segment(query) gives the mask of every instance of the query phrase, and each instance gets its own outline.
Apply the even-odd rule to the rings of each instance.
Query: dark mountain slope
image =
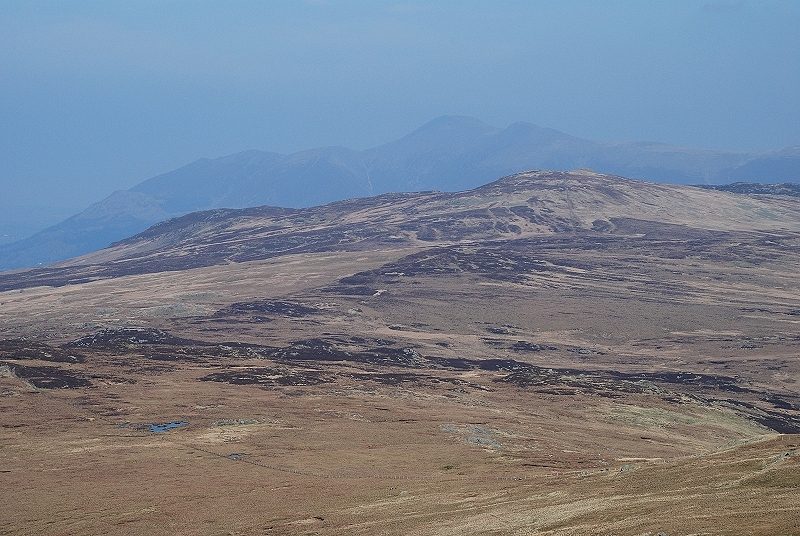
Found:
[[[800,182],[800,146],[795,146],[773,153],[756,157],[733,169],[722,173],[727,180],[757,182]]]
[[[40,264],[47,264],[102,248],[122,237],[138,233],[154,223],[175,215],[175,213],[166,211],[160,204],[148,195],[131,191],[118,191],[102,201],[92,205],[83,212],[23,240],[0,246],[0,268],[9,269]]]
[[[0,247],[0,269],[12,269],[51,263],[103,248],[116,241],[143,231],[155,223],[190,212],[218,207],[240,208],[268,204],[300,206],[326,203],[337,199],[369,195],[371,191],[367,175],[356,152],[340,148],[325,148],[284,156],[256,151],[249,151],[217,159],[203,159],[163,175],[150,179],[128,191],[116,192],[79,214],[23,240]]]

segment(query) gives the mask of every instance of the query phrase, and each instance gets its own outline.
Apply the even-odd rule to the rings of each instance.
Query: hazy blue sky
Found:
[[[596,140],[655,140],[702,147],[758,150],[800,144],[800,2],[791,0],[625,1],[323,1],[67,1],[3,0],[0,7],[0,210],[14,204],[26,212],[71,210],[155,174],[203,156],[215,156],[250,148],[289,151],[332,143],[360,148],[386,142],[441,114],[471,114],[499,127],[521,119]]]

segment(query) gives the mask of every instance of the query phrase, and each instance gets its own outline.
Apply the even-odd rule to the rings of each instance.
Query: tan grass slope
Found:
[[[800,534],[800,285],[800,209],[797,199],[728,194],[688,187],[657,185],[578,170],[572,173],[533,172],[514,175],[468,192],[388,195],[299,210],[266,207],[196,213],[166,222],[105,250],[55,267],[0,275],[0,534],[375,535],[753,535]]]

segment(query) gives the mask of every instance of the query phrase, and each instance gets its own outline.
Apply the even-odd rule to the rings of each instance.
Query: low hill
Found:
[[[76,281],[129,274],[182,270],[201,266],[254,260],[306,252],[361,250],[379,247],[427,247],[432,245],[562,234],[636,234],[660,232],[676,238],[701,231],[754,231],[783,230],[800,231],[800,207],[794,199],[744,197],[720,191],[684,186],[649,183],[583,170],[571,172],[538,171],[512,175],[472,190],[457,193],[429,192],[384,195],[344,201],[303,209],[264,207],[196,212],[166,221],[110,247],[49,268],[9,274],[0,277],[0,289],[42,285],[60,285]]]

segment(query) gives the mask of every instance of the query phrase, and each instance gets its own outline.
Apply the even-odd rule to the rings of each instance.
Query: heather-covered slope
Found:
[[[475,189],[456,193],[430,192],[386,195],[345,201],[304,209],[281,209],[267,207],[196,212],[163,223],[108,248],[52,267],[0,276],[0,289],[45,284],[61,285],[72,281],[129,274],[179,270],[224,263],[248,261],[306,252],[362,250],[378,247],[410,248],[484,240],[512,239],[555,234],[634,235],[658,232],[679,236],[716,231],[800,231],[800,206],[793,198],[755,198],[686,186],[654,184],[586,171],[566,172],[539,171],[513,175]]]

